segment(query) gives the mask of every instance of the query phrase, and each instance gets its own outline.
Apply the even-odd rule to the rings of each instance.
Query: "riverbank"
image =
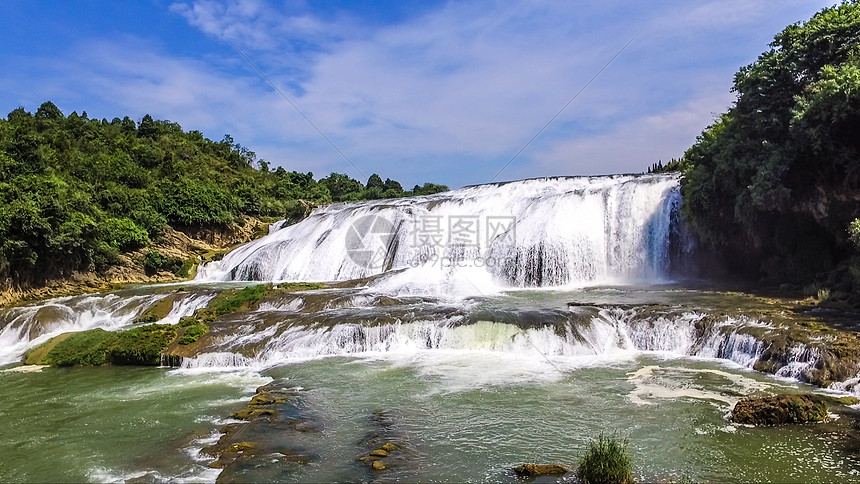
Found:
[[[29,285],[7,280],[0,282],[0,308],[52,298],[70,296],[96,292],[116,290],[128,284],[146,284],[179,282],[193,279],[200,264],[218,259],[231,250],[238,246],[256,239],[268,233],[269,222],[256,217],[242,216],[229,226],[178,230],[171,227],[166,228],[160,241],[152,246],[119,255],[119,262],[104,272],[88,271],[75,271],[63,278],[50,280],[42,285]],[[147,256],[154,250],[163,260],[172,262],[164,268],[155,268],[147,262]]]

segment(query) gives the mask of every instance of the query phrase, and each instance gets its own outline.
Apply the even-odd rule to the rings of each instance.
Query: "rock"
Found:
[[[293,424],[293,429],[298,432],[316,432],[320,429],[314,424],[309,422],[303,421],[299,421]]]
[[[370,455],[373,456],[383,457],[387,457],[389,454],[386,450],[382,449],[377,449],[370,452]]]
[[[249,442],[238,442],[232,444],[227,448],[227,452],[243,452],[256,449],[256,444]]]
[[[558,464],[544,464],[524,463],[524,464],[511,468],[517,475],[525,477],[555,476],[562,475],[570,471],[568,467]]]
[[[781,394],[767,397],[753,397],[744,399],[737,403],[732,413],[732,422],[759,426],[772,425],[805,423],[823,421],[826,416],[826,405],[820,397],[810,394]]]
[[[273,416],[273,417],[277,415],[277,411],[273,409],[247,407],[231,414],[230,417],[241,420],[250,420],[258,417],[269,416]]]
[[[390,452],[398,450],[398,447],[394,444],[389,442],[389,443],[384,444],[381,448],[383,450]]]
[[[387,466],[383,462],[379,460],[374,460],[371,465],[374,470],[383,470],[387,468]]]
[[[257,406],[274,404],[276,401],[275,397],[268,393],[260,393],[253,396],[248,405]]]

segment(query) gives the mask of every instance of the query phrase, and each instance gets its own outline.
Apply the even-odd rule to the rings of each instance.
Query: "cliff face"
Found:
[[[0,281],[0,306],[8,306],[22,301],[71,295],[113,289],[125,284],[135,284],[177,282],[193,278],[198,265],[218,258],[232,248],[262,236],[268,232],[268,223],[254,217],[243,216],[225,228],[220,226],[177,230],[168,226],[160,242],[149,247],[121,254],[119,263],[102,272],[92,270],[71,272],[67,277],[51,279],[42,283],[23,283],[9,279]],[[172,262],[159,267],[147,262],[147,258],[153,250],[160,255],[162,260]]]

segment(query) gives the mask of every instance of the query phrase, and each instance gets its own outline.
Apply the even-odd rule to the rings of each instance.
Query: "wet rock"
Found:
[[[390,452],[398,450],[398,447],[394,444],[389,442],[389,443],[384,444],[381,448],[383,450]]]
[[[732,413],[732,422],[758,426],[765,426],[787,424],[793,424],[823,421],[826,417],[826,405],[822,398],[812,394],[781,394],[767,397],[753,397],[744,399],[737,403]]]
[[[320,430],[317,425],[313,423],[305,421],[298,421],[292,424],[293,429],[298,432],[317,432]]]
[[[518,476],[527,477],[554,476],[559,476],[571,471],[568,467],[558,464],[544,464],[524,463],[524,464],[511,468]]]
[[[229,417],[245,421],[240,423],[231,423],[221,427],[222,435],[216,444],[201,449],[200,454],[214,458],[209,467],[223,469],[217,482],[225,482],[240,480],[239,476],[266,463],[277,462],[290,465],[302,465],[313,458],[300,449],[292,449],[290,442],[290,432],[295,432],[296,428],[317,429],[296,415],[302,413],[296,403],[295,393],[269,384],[258,389],[258,393],[250,399],[248,406],[231,414]]]
[[[266,408],[261,408],[247,407],[243,409],[238,411],[231,414],[230,417],[241,420],[249,420],[254,419],[260,417],[264,417],[269,416],[276,417],[278,412],[274,409]]]
[[[377,449],[370,452],[371,457],[372,456],[383,457],[387,457],[389,454],[389,452],[383,449]]]
[[[262,392],[264,393],[259,393],[252,398],[249,405],[254,406],[262,406],[276,404],[282,404],[287,403],[287,398],[282,396],[277,396],[267,392]]]
[[[383,462],[379,460],[375,460],[374,462],[373,460],[371,465],[374,470],[383,470],[387,468],[386,464]]]
[[[256,444],[249,442],[237,442],[232,444],[227,448],[227,452],[239,452],[252,451],[256,449]]]

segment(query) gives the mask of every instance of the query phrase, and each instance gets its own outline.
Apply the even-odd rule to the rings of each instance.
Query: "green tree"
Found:
[[[682,162],[684,210],[704,244],[725,255],[725,259],[736,271],[765,276],[772,280],[802,282],[831,267],[846,253],[845,225],[860,215],[860,206],[845,197],[860,188],[860,80],[860,3],[848,2],[821,11],[806,22],[788,26],[775,37],[770,49],[735,75],[733,91],[738,95],[733,107],[698,137],[696,144],[686,151]]]

